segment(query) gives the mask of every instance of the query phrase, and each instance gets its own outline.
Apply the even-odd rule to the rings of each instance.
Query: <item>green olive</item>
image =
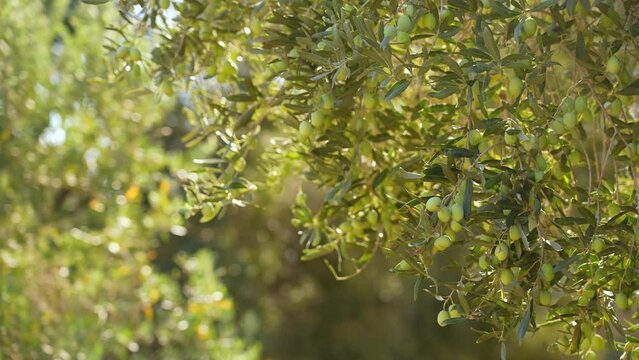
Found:
[[[574,111],[575,100],[571,97],[566,97],[563,102],[562,108],[564,112]]]
[[[505,269],[500,272],[500,281],[501,281],[503,285],[507,286],[511,284],[512,283],[514,279],[514,275],[511,269]]]
[[[304,141],[308,139],[311,135],[313,131],[313,129],[311,123],[307,121],[302,121],[299,126],[299,130],[298,137],[300,141]]]
[[[446,223],[446,222],[450,221],[451,217],[451,213],[449,209],[446,207],[442,207],[437,213],[438,218],[440,222]]]
[[[571,111],[570,112],[566,112],[563,116],[562,121],[565,126],[568,130],[571,130],[575,128],[577,123],[576,119],[576,115],[575,112]]]
[[[460,318],[462,315],[460,309],[456,304],[453,304],[449,306],[448,310],[450,318]]]
[[[377,102],[374,95],[369,93],[365,93],[362,99],[363,104],[365,108],[370,110],[374,108],[375,107]]]
[[[509,250],[509,246],[504,243],[503,242],[498,245],[497,246],[494,251],[495,258],[500,262],[501,262],[508,258]]]
[[[555,277],[554,268],[552,264],[546,263],[542,265],[540,270],[543,278],[548,282],[551,282]]]
[[[527,37],[530,37],[534,36],[537,30],[537,23],[535,19],[533,18],[528,18],[524,21],[523,25],[523,29],[524,33]]]
[[[592,242],[591,247],[595,253],[599,253],[604,250],[605,246],[605,241],[600,238],[594,238]]]
[[[131,48],[128,46],[121,46],[117,49],[116,54],[116,56],[121,59],[126,59],[128,56],[129,58]]]
[[[456,233],[461,231],[463,230],[463,226],[458,222],[456,221],[452,221],[450,225],[450,229],[454,232]]]
[[[395,37],[397,33],[397,29],[396,27],[391,25],[387,25],[384,29],[384,37],[387,38],[391,38],[391,39]]]
[[[617,293],[614,300],[615,302],[615,304],[619,309],[624,310],[628,308],[628,298],[626,294],[624,293]]]
[[[601,335],[595,334],[591,339],[591,344],[592,350],[599,352],[603,351],[604,350],[606,345],[606,341]]]
[[[574,106],[574,110],[578,113],[582,114],[588,110],[588,107],[587,100],[584,96],[580,96],[576,98]]]
[[[350,71],[348,67],[344,65],[341,65],[336,74],[335,79],[338,81],[343,82],[347,80],[350,74]]]
[[[426,203],[426,209],[430,212],[436,212],[440,209],[442,200],[441,198],[437,196],[432,196],[434,197],[429,198]]]
[[[325,116],[323,112],[318,110],[311,113],[311,120],[310,120],[312,125],[317,128],[321,128],[324,124],[325,118]]]
[[[439,312],[437,316],[437,321],[440,326],[444,327],[447,325],[443,323],[445,322],[445,321],[450,319],[450,315],[448,311],[444,310],[443,310]]]
[[[481,143],[482,139],[482,135],[480,131],[476,129],[471,129],[468,136],[470,145],[475,146],[476,146]]]
[[[515,134],[510,134],[507,130],[504,134],[504,140],[507,145],[513,146],[513,145],[517,144],[518,138],[519,137]]]
[[[464,217],[464,210],[462,205],[457,203],[451,207],[452,219],[455,222],[460,222]]]
[[[481,255],[478,260],[478,267],[479,265],[480,269],[485,270],[489,268],[490,266],[489,262],[486,255]]]
[[[548,306],[550,305],[552,300],[552,296],[550,292],[546,290],[542,290],[539,292],[538,299],[540,304],[544,306]]]
[[[452,243],[452,241],[450,237],[446,235],[443,235],[436,239],[434,243],[434,247],[439,251],[443,251],[450,247]]]
[[[622,111],[622,104],[620,99],[617,98],[611,102],[609,108],[609,113],[614,116],[618,117],[621,115]]]
[[[420,28],[424,28],[430,31],[432,31],[436,28],[437,24],[437,22],[436,18],[433,13],[429,13],[424,15],[418,20],[418,25]]]
[[[606,71],[610,73],[616,74],[620,72],[621,66],[619,59],[615,56],[613,54],[608,60],[606,64]]]
[[[510,96],[513,99],[519,96],[522,91],[524,86],[523,81],[516,76],[514,76],[510,78],[507,89]]]
[[[409,16],[410,15],[404,14],[399,17],[399,18],[397,22],[397,28],[398,32],[402,32],[409,33],[412,29],[413,25]]]
[[[415,13],[415,6],[411,4],[408,4],[406,7],[406,8],[405,12],[408,16],[413,17]]]
[[[409,33],[400,31],[400,32],[397,33],[397,42],[401,44],[406,44],[410,42],[411,40],[410,35]]]

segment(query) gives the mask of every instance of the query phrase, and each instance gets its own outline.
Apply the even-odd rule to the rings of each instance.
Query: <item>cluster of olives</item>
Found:
[[[306,142],[312,137],[316,130],[321,130],[327,128],[330,124],[330,117],[327,115],[333,110],[334,104],[334,97],[329,93],[324,93],[319,98],[318,105],[315,111],[310,114],[310,119],[300,122],[298,132],[298,139],[302,142]]]
[[[384,27],[384,37],[389,40],[394,40],[401,45],[408,45],[411,40],[410,34],[415,26],[420,29],[432,32],[436,30],[437,26],[437,17],[432,13],[425,13],[418,16],[418,12],[413,4],[407,4],[403,13],[398,19],[395,25],[389,24]],[[452,12],[445,8],[440,15],[440,21],[445,22],[449,21],[452,17]]]
[[[463,230],[463,227],[461,223],[464,217],[463,200],[463,191],[460,191],[454,200],[453,204],[449,206],[442,206],[442,200],[439,196],[434,196],[428,199],[425,206],[426,210],[436,215],[439,222],[443,227],[447,228],[444,234],[435,239],[433,246],[439,251],[443,251],[451,246],[456,237],[455,234]]]

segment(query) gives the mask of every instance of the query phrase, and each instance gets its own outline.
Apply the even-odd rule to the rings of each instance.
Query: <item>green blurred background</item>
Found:
[[[103,29],[119,19],[112,7],[89,7],[75,0],[2,0],[0,10],[0,359],[259,359],[498,359],[500,345],[492,341],[475,344],[478,334],[469,329],[480,324],[463,324],[440,328],[434,319],[441,305],[424,293],[413,299],[414,279],[399,277],[388,272],[397,259],[386,259],[381,253],[364,273],[348,281],[336,281],[321,261],[300,263],[301,246],[291,222],[290,206],[300,185],[293,176],[279,193],[258,193],[254,206],[230,209],[222,219],[202,226],[197,219],[185,220],[178,214],[184,200],[179,183],[198,167],[191,160],[206,153],[206,148],[184,149],[180,139],[189,126],[181,111],[185,97],[179,93],[175,99],[159,98],[142,90],[150,81],[144,68],[127,70],[123,77],[113,77],[108,45],[118,34]],[[509,344],[509,359],[559,359],[545,352],[549,334],[537,334],[522,346]]]

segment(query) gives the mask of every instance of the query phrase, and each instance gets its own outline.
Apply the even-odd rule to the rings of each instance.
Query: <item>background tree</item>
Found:
[[[520,341],[526,332],[551,324],[562,324],[564,335],[557,340],[556,350],[591,358],[608,343],[629,359],[636,350],[638,201],[636,125],[638,5],[636,1],[404,1],[271,1],[120,1],[117,6],[131,24],[112,37],[113,70],[118,77],[140,58],[155,77],[157,89],[169,96],[177,87],[190,102],[187,113],[196,127],[184,140],[190,145],[198,144],[209,156],[196,160],[204,167],[187,185],[190,216],[201,211],[203,222],[217,218],[227,205],[247,205],[255,189],[273,189],[286,174],[299,173],[325,192],[324,202],[311,207],[301,192],[294,208],[294,224],[302,229],[303,259],[322,257],[336,277],[343,279],[359,273],[380,250],[398,260],[395,272],[417,276],[416,291],[425,290],[443,302],[437,321],[442,325],[476,319],[491,326],[480,338],[495,338],[503,343],[513,332]],[[142,35],[155,36],[157,44],[148,55],[131,51]],[[261,175],[245,171],[248,153],[260,149]]]
[[[0,359],[20,359],[183,358],[186,352],[190,358],[257,359],[260,353],[258,345],[247,345],[238,337],[233,302],[216,274],[212,253],[204,248],[192,255],[178,254],[170,259],[178,265],[166,273],[155,263],[159,248],[171,235],[187,232],[178,213],[183,200],[177,181],[181,166],[191,160],[187,153],[168,153],[161,144],[170,131],[164,124],[166,107],[154,101],[153,97],[137,97],[130,87],[148,81],[143,74],[127,76],[127,82],[111,86],[102,79],[111,72],[105,65],[101,41],[104,26],[117,18],[114,11],[98,13],[95,8],[77,8],[78,1],[33,1],[7,0],[0,4],[0,132],[0,341]]]

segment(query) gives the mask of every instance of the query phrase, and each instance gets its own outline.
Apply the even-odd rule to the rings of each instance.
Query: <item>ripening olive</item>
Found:
[[[606,341],[601,335],[597,334],[595,334],[591,339],[591,344],[592,350],[599,352],[603,351],[604,350],[606,345]]]
[[[137,47],[133,47],[130,49],[130,53],[129,56],[131,61],[137,61],[141,60],[141,52]]]
[[[311,113],[311,123],[314,127],[319,128],[323,126],[325,120],[325,116],[323,112],[318,110]]]
[[[587,352],[590,348],[591,344],[590,339],[589,337],[583,337],[582,335],[581,342],[579,348],[581,352]]]
[[[573,111],[575,102],[573,98],[571,97],[566,97],[563,102],[562,107],[563,111],[566,112]]]
[[[470,145],[475,146],[476,146],[481,143],[482,139],[482,135],[480,131],[476,129],[471,129],[468,136],[469,137],[469,141]]]
[[[580,114],[585,112],[588,110],[588,106],[586,97],[582,96],[578,96],[575,101],[574,108],[575,111]]]
[[[462,205],[457,203],[451,207],[452,219],[452,220],[456,222],[460,222],[463,219],[464,215],[464,210]]]
[[[437,212],[440,208],[442,200],[441,198],[437,196],[432,196],[434,197],[429,198],[426,203],[426,209],[430,212]]]
[[[424,15],[418,20],[418,26],[422,28],[424,28],[430,31],[432,31],[436,28],[437,22],[436,18],[433,13],[429,13]]]
[[[448,23],[453,14],[452,13],[448,8],[445,8],[440,14],[440,19],[445,22]]]
[[[518,136],[515,134],[510,134],[507,129],[507,131],[504,134],[504,140],[507,145],[511,145],[512,146],[516,144],[518,140]]]
[[[628,298],[626,294],[620,292],[615,295],[615,304],[619,309],[624,310],[628,308]]]
[[[437,321],[440,326],[444,327],[447,325],[443,323],[450,318],[450,315],[448,311],[444,310],[443,310],[439,312],[437,316]]]
[[[523,89],[523,81],[516,76],[514,76],[510,78],[507,89],[510,96],[513,99],[519,96]]]
[[[116,56],[121,59],[125,59],[130,55],[130,51],[132,49],[128,46],[121,46],[117,49],[116,54]]]
[[[565,126],[568,130],[570,130],[574,129],[577,123],[576,119],[576,115],[575,112],[571,111],[570,112],[566,112],[563,116],[562,121]]]
[[[401,44],[406,44],[410,42],[411,38],[409,33],[400,31],[400,32],[397,33],[397,42]]]
[[[523,26],[523,31],[526,36],[526,37],[530,37],[534,36],[537,30],[537,23],[535,19],[533,18],[528,18],[524,21]]]
[[[584,355],[583,359],[586,360],[598,360],[598,357],[596,353],[592,350],[588,350]]]
[[[489,263],[486,255],[481,255],[478,260],[478,265],[480,268],[480,269],[484,270],[488,269],[490,265]]]
[[[451,218],[451,214],[450,210],[446,207],[442,207],[437,213],[437,214],[439,221],[444,223],[448,222]]]
[[[575,150],[576,151],[572,151],[569,155],[568,158],[571,163],[571,164],[575,165],[580,163],[582,159],[581,154],[581,153]]]
[[[604,250],[605,246],[605,241],[600,238],[596,238],[592,240],[591,247],[595,253],[599,253]]]
[[[391,38],[391,39],[395,37],[397,33],[397,31],[396,27],[391,25],[387,25],[384,29],[384,37],[387,38]]]
[[[494,252],[495,258],[500,262],[501,262],[508,258],[509,251],[509,247],[506,244],[502,242],[503,243],[498,244],[495,249]]]
[[[622,104],[620,99],[617,98],[611,102],[609,108],[609,113],[614,116],[618,117],[621,115],[622,111]]]
[[[542,276],[547,282],[551,282],[554,278],[555,276],[553,264],[545,263],[540,268]]]
[[[482,153],[484,153],[488,150],[489,146],[489,143],[486,141],[481,141],[478,146],[478,150]]]
[[[454,232],[459,232],[463,230],[463,229],[462,225],[458,222],[456,221],[452,221],[450,225],[450,229]]]
[[[298,137],[300,141],[304,141],[308,139],[311,135],[313,131],[313,129],[311,123],[307,121],[302,121],[299,126],[299,130]]]
[[[411,30],[413,26],[412,22],[409,16],[405,14],[401,15],[397,22],[397,28],[398,32],[402,32],[409,33]]]
[[[538,299],[540,304],[544,306],[548,306],[550,305],[552,300],[552,296],[550,292],[546,290],[542,290],[539,292]]]
[[[518,226],[516,225],[512,225],[509,229],[509,234],[510,240],[515,241],[521,239],[521,233]]]
[[[606,71],[610,73],[616,74],[620,71],[621,65],[619,59],[614,55],[608,59],[608,60],[606,64]]]
[[[344,65],[341,65],[336,74],[335,79],[338,81],[343,82],[347,80],[350,74],[350,71],[348,67]]]
[[[453,304],[449,306],[448,310],[450,318],[459,318],[462,316],[459,307],[455,304]]]
[[[585,289],[582,293],[577,302],[579,306],[588,306],[591,300],[594,296],[596,292],[594,291],[596,290],[589,289]]]
[[[511,269],[505,269],[500,272],[500,281],[501,281],[503,285],[507,286],[511,284],[512,283],[514,279],[514,275]]]
[[[443,235],[436,239],[434,243],[434,246],[437,250],[442,251],[446,250],[447,248],[451,246],[452,242],[451,238],[447,235]]]
[[[408,4],[406,7],[405,12],[407,15],[411,17],[414,16],[415,12],[415,6],[411,4]]]

